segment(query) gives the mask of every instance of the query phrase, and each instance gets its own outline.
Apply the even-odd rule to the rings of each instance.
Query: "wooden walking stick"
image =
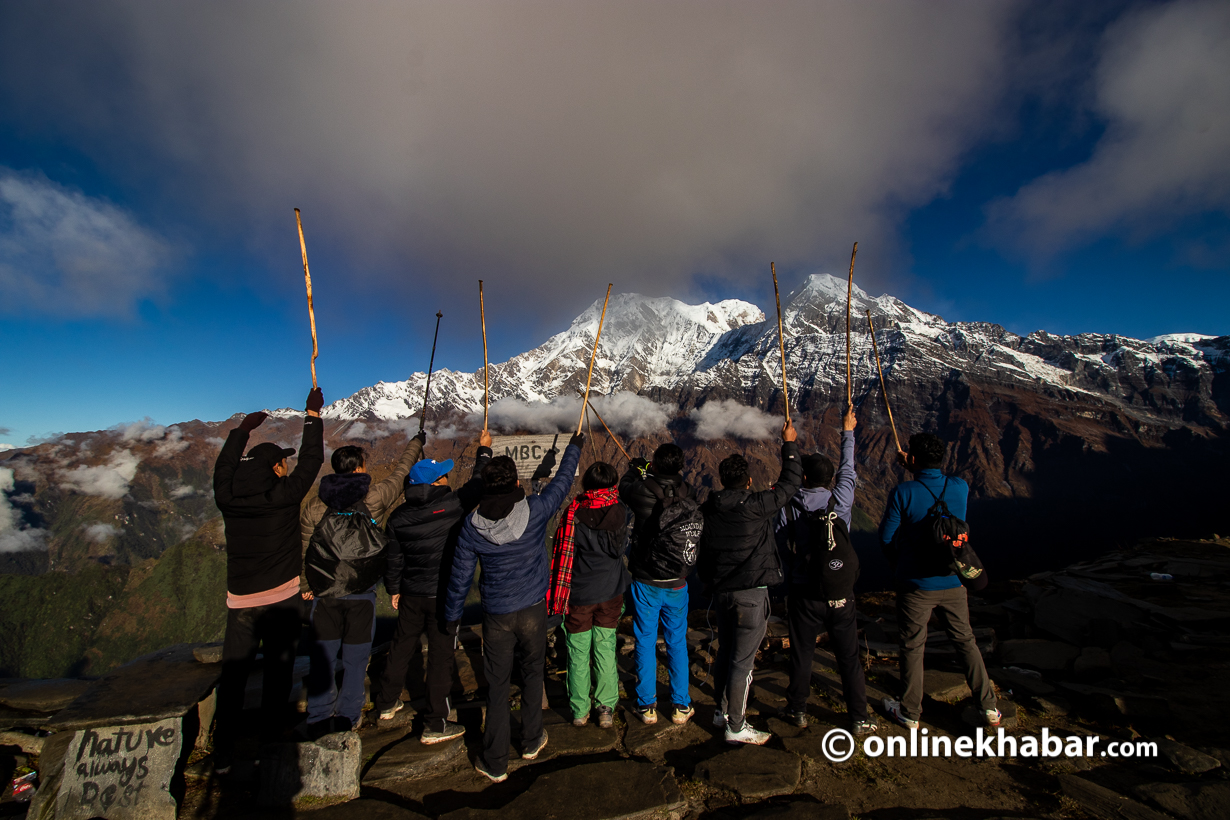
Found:
[[[438,331],[443,312],[438,311],[436,315],[437,321],[430,360],[426,383],[420,422],[420,433],[424,432],[425,424],[425,418],[429,395],[431,378],[434,366],[434,355],[438,338]]]
[[[885,403],[897,450],[901,451],[900,441],[895,426],[892,415],[883,374],[875,336],[875,331],[870,311],[868,308],[867,315],[876,363]]]
[[[312,291],[312,286],[299,208],[294,208],[298,230],[298,234],[301,247],[302,260],[305,276],[306,290],[310,321],[313,350],[311,360],[311,368],[313,388],[317,388],[317,380],[315,366],[315,362],[318,355],[318,349]]]
[[[852,279],[858,242],[854,242],[849,270],[846,317],[847,381],[847,409],[852,408],[851,356],[851,317]]]
[[[489,394],[488,362],[487,341],[485,326],[485,306],[483,292],[483,280],[479,280],[480,312],[480,319],[482,327],[483,350],[484,356],[484,431],[488,430]]]
[[[588,371],[586,385],[584,393],[585,400],[583,404],[576,431],[576,435],[580,435],[582,427],[586,414],[586,408],[589,402],[588,398],[590,390],[590,386],[594,364],[601,334],[612,284],[608,284],[608,288],[605,297],[599,324],[596,335]]]
[[[630,462],[631,458],[627,452],[622,446],[618,440],[595,407],[587,400],[589,408],[599,420],[601,425],[606,431],[611,439],[626,459]]]
[[[784,337],[782,327],[782,323],[780,305],[780,299],[777,280],[775,272],[775,263],[771,263],[771,269],[775,293],[775,298],[777,310],[777,319],[779,331],[779,347],[781,358],[783,385],[783,390],[785,409],[785,420],[788,425],[790,422],[790,415],[786,369],[786,363],[784,351]]]

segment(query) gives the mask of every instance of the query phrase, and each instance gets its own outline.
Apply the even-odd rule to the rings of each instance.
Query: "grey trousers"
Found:
[[[920,720],[924,685],[924,667],[923,660],[928,623],[933,612],[958,653],[971,691],[983,710],[997,709],[997,699],[989,679],[970,624],[967,595],[964,586],[950,589],[897,591],[896,602],[900,649],[899,662],[902,691],[901,703],[903,715],[912,720]]]
[[[750,589],[718,593],[713,599],[718,615],[718,650],[716,654],[714,678],[719,712],[725,715],[732,731],[740,731],[744,724],[747,702],[751,687],[755,655],[765,636],[769,611],[768,589]]]

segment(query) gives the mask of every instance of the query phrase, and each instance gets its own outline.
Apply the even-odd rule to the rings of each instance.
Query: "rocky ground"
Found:
[[[787,681],[785,625],[775,619],[758,661],[750,720],[775,735],[766,747],[731,747],[712,724],[713,700],[709,671],[713,639],[704,610],[693,613],[689,633],[695,719],[677,727],[665,715],[648,727],[627,712],[632,702],[622,698],[614,729],[571,726],[563,671],[549,666],[546,723],[551,740],[535,762],[518,758],[519,693],[514,689],[514,747],[508,781],[493,785],[471,768],[481,746],[484,683],[481,671],[481,629],[465,629],[458,657],[457,719],[468,729],[463,739],[434,746],[420,745],[414,709],[422,706],[421,691],[409,690],[410,707],[388,722],[367,721],[357,736],[359,777],[350,802],[312,798],[274,810],[260,805],[270,774],[250,765],[224,778],[210,776],[203,749],[190,761],[180,817],[449,818],[789,818],[1222,818],[1230,816],[1230,758],[1224,685],[1230,662],[1230,540],[1214,541],[1156,541],[1023,581],[994,585],[971,603],[978,639],[1000,694],[1007,735],[1021,739],[1043,731],[1065,739],[1097,737],[1100,751],[1113,741],[1155,741],[1157,756],[1067,758],[1016,756],[871,757],[860,750],[843,763],[830,762],[821,746],[829,729],[848,726],[826,637],[820,640],[808,710],[812,726],[799,730],[777,719]],[[951,647],[940,631],[929,638],[923,726],[930,736],[974,736],[977,721]],[[871,703],[896,690],[895,627],[890,593],[859,598]],[[12,763],[39,764],[31,726],[18,726],[13,715],[32,715],[29,688],[0,688],[10,733],[0,737]],[[632,688],[632,642],[625,628],[620,638],[621,689]],[[880,737],[909,735],[880,716]],[[21,814],[21,805],[6,801],[0,814]],[[669,703],[664,676],[660,683],[660,704]],[[59,692],[83,703],[90,693]]]

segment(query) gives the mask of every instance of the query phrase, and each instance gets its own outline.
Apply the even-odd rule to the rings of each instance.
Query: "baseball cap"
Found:
[[[241,463],[248,463],[257,466],[263,466],[271,468],[285,458],[295,454],[296,450],[292,448],[284,448],[272,442],[264,442],[251,448],[241,460]]]
[[[407,484],[432,484],[441,477],[449,473],[454,468],[454,461],[450,459],[439,461],[432,459],[420,459],[412,468],[407,478]]]

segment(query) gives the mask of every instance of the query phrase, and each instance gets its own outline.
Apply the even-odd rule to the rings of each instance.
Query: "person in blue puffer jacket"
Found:
[[[578,467],[584,436],[579,434],[571,438],[554,479],[538,495],[527,497],[518,479],[515,461],[505,455],[494,458],[482,469],[483,497],[474,513],[467,516],[459,537],[446,598],[445,617],[450,624],[459,621],[474,577],[476,563],[481,562],[482,571],[479,588],[483,607],[484,674],[488,682],[487,711],[482,754],[475,765],[477,771],[497,783],[507,779],[510,735],[509,689],[514,652],[521,651],[523,759],[535,759],[548,742],[540,707],[542,700],[546,642],[546,600],[550,568],[545,539],[549,522],[566,500]]]

